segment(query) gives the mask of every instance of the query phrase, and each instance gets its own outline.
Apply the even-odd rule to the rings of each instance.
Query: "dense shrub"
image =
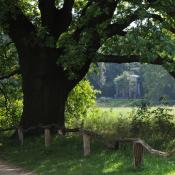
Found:
[[[66,121],[68,126],[79,127],[81,127],[82,126],[84,121],[87,117],[89,113],[93,110],[93,107],[96,101],[96,97],[97,91],[91,86],[89,81],[87,80],[83,80],[73,89],[69,95],[67,102],[66,109],[66,113],[65,111],[66,117]]]
[[[0,99],[0,128],[6,128],[17,125],[20,119],[22,111],[22,100],[18,100],[12,99],[4,100],[4,99],[2,96]]]
[[[165,107],[150,108],[146,107],[143,107],[139,108],[132,113],[131,130],[131,132],[132,136],[136,137],[140,137],[145,139],[152,144],[153,144],[156,146],[160,146],[169,142],[174,139],[175,133],[175,121],[173,120],[174,116],[173,117],[172,109]]]
[[[117,108],[96,108],[94,112],[90,112],[87,117],[84,121],[84,127],[90,130],[92,130],[100,134],[102,134],[108,138],[114,139],[119,138],[124,138],[128,137],[139,138],[143,139],[154,147],[159,148],[167,148],[167,146],[172,146],[175,142],[174,137],[175,139],[175,121],[173,117],[173,112],[170,108],[166,107],[155,107],[141,106],[143,107],[132,108],[134,109],[129,111],[129,108],[121,108],[123,109]]]

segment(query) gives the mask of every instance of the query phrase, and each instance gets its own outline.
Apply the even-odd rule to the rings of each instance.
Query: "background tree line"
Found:
[[[175,98],[175,80],[162,66],[147,64],[131,63],[133,64],[118,64],[102,63],[98,63],[98,69],[95,73],[91,74],[89,78],[91,82],[95,88],[102,92],[97,97],[107,97],[125,99],[141,98],[145,98],[151,100],[160,100],[164,97],[171,100]]]

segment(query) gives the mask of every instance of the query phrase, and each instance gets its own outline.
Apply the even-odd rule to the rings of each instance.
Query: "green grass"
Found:
[[[100,111],[100,118],[101,118],[106,115],[106,117],[107,115],[109,119],[112,118],[117,119],[115,118],[121,117],[125,118],[129,118],[132,113],[133,112],[138,108],[136,107],[103,107],[99,106],[98,108]],[[171,110],[170,113],[171,114],[175,115],[175,106],[162,106],[162,107],[167,108]],[[149,108],[154,109],[158,108],[156,107],[160,107],[160,106],[153,106]]]
[[[55,137],[49,149],[44,148],[43,138],[41,139],[32,138],[25,140],[24,146],[22,147],[14,143],[1,142],[0,147],[0,155],[1,159],[7,160],[10,162],[23,167],[27,169],[35,172],[39,175],[103,175],[154,175],[175,175],[175,158],[171,158],[167,159],[154,156],[146,154],[144,161],[144,166],[138,169],[134,169],[132,165],[132,148],[123,148],[123,150],[117,151],[111,151],[107,150],[98,142],[92,142],[92,154],[87,157],[83,157],[82,141],[81,137],[69,136],[66,137]]]
[[[118,107],[113,108],[109,107],[99,107],[99,108],[103,114],[104,113],[106,112],[111,114],[110,115],[111,117],[116,116],[122,116],[120,115],[124,116],[128,116],[130,112],[131,113],[135,108],[133,107],[120,107],[116,108]]]
[[[97,102],[97,106],[102,107],[131,107],[135,106],[139,104],[142,104],[140,103],[144,100],[140,99],[113,99],[109,98],[109,99],[107,98],[103,98],[105,99],[98,99]]]
[[[97,99],[97,103],[96,105],[100,107],[132,107],[139,106],[144,103],[150,104],[152,106],[158,106],[162,105],[162,102],[157,100],[153,100],[141,99],[119,99],[107,98],[104,97]],[[168,105],[171,106],[175,105],[175,100],[167,100]]]
[[[84,157],[83,154],[82,138],[78,136],[68,136],[64,137],[58,136],[53,138],[53,142],[49,149],[44,148],[44,138],[30,138],[24,140],[24,146],[20,146],[12,141],[0,141],[0,159],[3,159],[32,171],[39,175],[109,175],[171,175],[175,175],[175,157],[170,158],[166,159],[161,157],[154,156],[149,154],[145,154],[144,162],[144,166],[138,169],[134,169],[132,165],[132,146],[124,146],[121,150],[115,151],[110,151],[105,149],[99,141],[93,141],[92,146],[92,153],[89,157]],[[97,112],[88,119],[86,123],[88,129],[103,133],[109,138],[118,137],[127,137],[130,133],[131,117],[130,115],[133,109],[134,108],[128,107],[113,108],[105,107],[100,107]],[[157,134],[156,137],[153,137],[153,142],[155,149],[157,145],[161,145],[165,141],[165,149],[169,143],[164,140],[157,140],[156,144]],[[173,109],[172,113],[175,114],[175,108],[171,108]],[[144,136],[141,138],[145,140]]]

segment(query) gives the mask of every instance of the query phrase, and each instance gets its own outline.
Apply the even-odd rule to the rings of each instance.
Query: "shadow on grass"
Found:
[[[132,168],[132,155],[127,150],[121,151],[117,151],[113,152],[105,150],[99,143],[93,143],[92,150],[92,154],[87,157],[83,157],[82,142],[80,138],[76,137],[67,137],[65,138],[61,137],[53,139],[53,143],[49,149],[45,149],[44,146],[43,139],[30,138],[26,140],[23,147],[13,144],[6,143],[0,144],[0,157],[13,163],[21,166],[29,170],[33,170],[36,174],[47,175],[59,175],[57,174],[69,175],[118,175],[116,174],[123,175],[173,175],[175,174],[175,158],[167,159],[151,156],[146,154],[145,159],[144,165],[141,169],[136,169]]]

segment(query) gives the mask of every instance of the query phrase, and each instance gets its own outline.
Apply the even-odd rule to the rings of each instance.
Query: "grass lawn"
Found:
[[[0,138],[0,159],[8,161],[13,164],[18,165],[25,168],[25,169],[34,171],[37,175],[136,175],[175,175],[175,157],[169,158],[164,158],[155,156],[145,153],[144,166],[138,169],[134,169],[132,165],[132,146],[125,146],[120,150],[113,151],[105,149],[99,141],[93,141],[92,146],[92,153],[89,157],[84,157],[83,154],[82,138],[78,136],[70,136],[65,137],[59,136],[54,137],[51,146],[47,149],[45,149],[44,144],[44,138],[29,138],[24,140],[24,145],[20,146],[12,141],[8,141]],[[87,123],[90,129],[94,130],[100,133],[101,132],[105,134],[106,130],[108,138],[114,134],[116,138],[117,133],[122,137],[126,137],[129,132],[130,134],[130,122],[132,118],[131,115],[133,107],[122,107],[118,108],[104,107],[99,107],[97,114],[95,113],[91,118],[87,119]],[[175,108],[171,107],[173,109],[171,114],[175,114]],[[150,138],[150,134],[148,137]],[[141,139],[145,139],[144,137]]]
[[[140,99],[113,99],[109,98],[111,99],[99,100],[97,100],[97,106],[104,107],[131,107],[135,106],[139,104],[142,104],[140,103],[144,100]]]
[[[70,136],[64,137],[59,136],[54,138],[52,144],[49,149],[45,149],[43,141],[45,139],[40,139],[32,138],[25,140],[24,146],[22,147],[14,143],[0,142],[0,158],[8,161],[25,168],[29,170],[33,170],[36,174],[40,175],[118,175],[170,175],[175,175],[175,157],[166,159],[151,155],[145,154],[144,164],[143,168],[135,169],[132,166],[132,148],[123,148],[123,150],[117,151],[110,151],[105,149],[99,142],[95,141],[92,145],[92,154],[87,157],[83,157],[82,141],[81,137]]]
[[[99,106],[98,108],[100,111],[101,112],[100,117],[104,117],[102,116],[105,115],[109,117],[110,119],[113,118],[119,118],[117,117],[127,118],[129,117],[130,119],[130,114],[132,114],[136,109],[137,111],[137,107],[103,107]],[[170,111],[169,113],[175,115],[175,106],[152,106],[154,107],[150,107],[150,109],[155,109],[159,107],[167,108],[171,110]]]
[[[146,103],[152,106],[158,106],[162,105],[162,102],[160,101],[154,100],[138,99],[121,99],[105,98],[99,98],[101,99],[97,99],[97,106],[102,107],[132,107],[139,106],[143,103]],[[171,106],[175,105],[175,100],[167,100],[168,105]]]

